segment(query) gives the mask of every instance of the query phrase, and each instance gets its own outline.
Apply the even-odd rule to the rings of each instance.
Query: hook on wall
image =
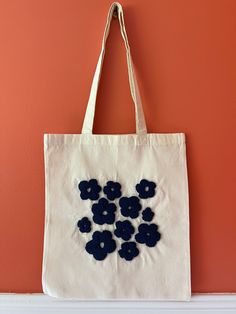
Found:
[[[113,18],[117,18],[118,16],[118,7],[116,6],[113,11]]]

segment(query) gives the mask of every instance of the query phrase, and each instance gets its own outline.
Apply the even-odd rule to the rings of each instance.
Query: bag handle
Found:
[[[82,130],[82,134],[92,134],[96,102],[97,94],[105,52],[105,46],[107,38],[109,34],[110,29],[110,25],[113,15],[117,13],[119,21],[120,26],[120,30],[125,44],[128,69],[129,83],[132,97],[135,107],[136,131],[137,134],[146,134],[147,132],[145,120],[139,91],[135,74],[132,60],[126,31],[125,27],[123,10],[121,4],[115,1],[111,6],[108,13],[107,20],[103,37],[101,53],[100,54],[98,61],[93,79],[89,98],[84,120]]]

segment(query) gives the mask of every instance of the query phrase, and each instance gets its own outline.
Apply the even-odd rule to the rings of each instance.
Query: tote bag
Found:
[[[181,133],[167,134],[151,134],[147,131],[124,22],[123,10],[119,3],[112,3],[108,15],[101,50],[92,85],[81,134],[44,134],[46,189],[46,206],[44,248],[42,279],[43,291],[50,296],[79,299],[178,300],[190,300],[190,285],[189,220],[188,188],[186,162],[185,135]],[[136,134],[108,135],[92,134],[93,124],[97,92],[105,50],[105,46],[114,10],[117,10],[121,33],[126,47],[129,80],[132,98],[135,106]]]

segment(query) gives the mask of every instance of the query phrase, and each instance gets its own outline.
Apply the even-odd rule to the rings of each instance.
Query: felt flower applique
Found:
[[[85,247],[86,251],[90,254],[92,254],[95,259],[100,261],[106,259],[107,255],[115,251],[116,247],[116,243],[112,237],[112,233],[107,230],[105,230],[101,232],[99,231],[95,231],[92,236],[92,240],[87,243]]]
[[[160,233],[157,231],[158,227],[156,224],[151,224],[141,223],[138,228],[138,232],[135,236],[135,238],[138,243],[145,244],[149,247],[154,247],[160,239],[161,237]]]
[[[108,202],[108,200],[104,198],[102,198],[97,202],[99,203],[94,203],[92,206],[93,220],[95,223],[100,225],[107,224],[113,224],[115,221],[115,217],[116,205],[113,203]]]
[[[142,179],[139,184],[136,185],[136,189],[139,194],[139,197],[143,199],[145,199],[153,197],[155,194],[156,183],[155,183],[151,181],[145,180],[147,179]]]
[[[118,221],[115,223],[116,227],[114,234],[119,238],[124,239],[122,240],[128,241],[132,236],[133,235],[135,230],[133,226],[130,221],[126,220],[124,221]]]
[[[78,186],[79,189],[81,193],[80,194],[81,199],[84,200],[90,199],[91,200],[96,200],[99,198],[99,194],[101,190],[101,188],[98,184],[96,179],[92,179],[88,181],[85,180],[80,182]]]
[[[105,195],[106,193],[107,198],[112,201],[121,196],[121,186],[119,182],[108,181],[106,184],[106,185],[103,189]]]
[[[119,200],[119,204],[121,208],[121,214],[125,217],[136,218],[139,216],[139,212],[141,209],[141,205],[138,197],[134,196],[130,196],[132,197],[123,197]]]
[[[154,212],[150,209],[152,208],[148,207],[142,212],[142,216],[143,220],[148,222],[152,221],[152,220],[154,216]]]
[[[121,248],[118,252],[121,258],[123,258],[128,261],[132,261],[139,253],[139,248],[138,250],[136,242],[125,242],[121,244]]]
[[[80,232],[85,233],[89,233],[91,230],[91,221],[86,217],[84,217],[78,221],[77,225],[80,231]]]

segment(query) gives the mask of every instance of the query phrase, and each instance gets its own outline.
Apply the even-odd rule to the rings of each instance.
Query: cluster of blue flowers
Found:
[[[114,235],[109,230],[95,231],[92,235],[92,239],[86,244],[85,248],[88,253],[93,255],[96,260],[104,260],[108,254],[114,252],[117,247],[115,237],[122,239],[124,241],[118,251],[119,256],[129,262],[139,255],[139,248],[137,247],[137,243],[144,244],[149,247],[154,247],[160,239],[161,235],[158,231],[158,225],[149,222],[153,221],[154,213],[149,206],[142,211],[142,206],[139,199],[147,199],[155,196],[156,183],[143,179],[135,186],[138,196],[132,196],[130,197],[122,196],[121,187],[119,182],[108,181],[102,189],[95,178],[88,181],[83,180],[77,185],[80,192],[80,196],[82,200],[90,200],[95,201],[92,206],[92,221],[100,226],[106,224],[115,226]],[[88,217],[84,217],[78,221],[77,225],[81,233],[89,233],[92,229],[92,222]],[[128,218],[134,219],[139,217],[141,211],[143,221],[138,227],[137,231]],[[118,198],[121,215],[126,218],[116,221],[117,206],[113,201]],[[99,198],[102,190],[106,197]],[[130,241],[133,236],[136,241]]]

